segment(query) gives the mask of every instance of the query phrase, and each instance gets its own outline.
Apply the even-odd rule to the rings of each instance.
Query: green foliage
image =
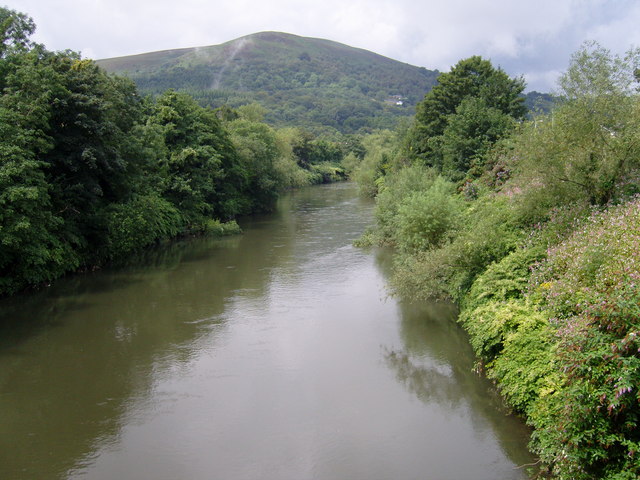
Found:
[[[204,108],[186,94],[168,90],[154,100],[141,98],[132,80],[108,75],[93,62],[71,52],[52,53],[28,40],[35,26],[28,16],[0,8],[0,32],[3,36],[0,52],[0,295],[47,283],[69,271],[92,268],[125,257],[159,241],[187,234],[231,234],[240,230],[234,221],[222,223],[240,214],[269,210],[281,190],[309,183],[314,175],[325,182],[342,176],[340,165],[317,164],[313,162],[340,161],[345,150],[335,140],[309,138],[309,171],[297,165],[293,147],[286,137],[260,121],[265,112],[259,105],[246,105],[237,111]],[[351,141],[351,151],[357,151],[358,142]]]
[[[396,241],[402,251],[407,252],[423,251],[440,247],[454,235],[460,223],[464,207],[461,199],[453,194],[455,190],[454,185],[438,176],[433,183],[427,190],[414,192],[405,199],[398,207]]]
[[[392,283],[397,293],[410,298],[428,299],[433,298],[447,298],[459,301],[464,297],[476,277],[483,272],[488,265],[501,259],[516,248],[524,239],[524,235],[514,214],[508,199],[504,197],[482,197],[466,209],[460,222],[463,227],[456,231],[451,240],[438,248],[419,253],[413,256],[399,255]]]
[[[325,162],[312,165],[310,178],[312,184],[331,183],[346,180],[346,174],[343,167],[331,163]]]
[[[159,94],[170,88],[189,93],[202,105],[216,108],[225,105],[236,108],[257,102],[267,109],[264,117],[270,125],[277,127],[303,127],[317,135],[329,132],[355,133],[395,127],[400,119],[413,115],[413,107],[434,84],[437,73],[405,64],[365,51],[330,41],[272,32],[263,32],[238,39],[221,45],[148,54],[103,60],[98,63],[109,71],[129,75],[144,93]],[[404,105],[398,106],[394,96],[401,96]]]
[[[551,118],[542,118],[524,128],[515,141],[520,188],[536,203],[545,209],[573,202],[585,202],[595,205],[602,205],[637,191],[637,182],[629,183],[638,175],[640,152],[638,130],[640,118],[640,105],[635,97],[609,97],[590,100],[578,100],[566,103],[555,112]]]
[[[31,44],[30,37],[35,31],[35,24],[31,18],[22,13],[2,7],[0,7],[0,58],[4,57],[9,53],[23,51],[27,49]]]
[[[515,119],[496,108],[488,106],[485,99],[477,97],[467,97],[459,104],[454,115],[452,115],[442,135],[442,170],[455,179],[460,179],[473,167],[480,169],[477,173],[481,173],[485,157],[494,143],[506,136],[515,128]]]
[[[239,234],[243,231],[235,220],[233,220],[226,222],[222,222],[216,219],[209,219],[204,226],[204,234],[211,236],[227,236]]]
[[[624,95],[635,93],[636,74],[640,64],[640,49],[636,48],[629,50],[624,57],[612,55],[610,51],[593,41],[583,43],[579,50],[572,55],[570,67],[560,78],[558,82],[562,93],[568,100]]]
[[[469,333],[471,343],[476,353],[485,364],[487,377],[496,380],[502,393],[511,406],[522,412],[528,412],[539,402],[545,401],[555,390],[560,381],[552,349],[553,343],[553,332],[548,323],[546,317],[535,304],[525,299],[524,295],[528,289],[531,268],[545,256],[545,250],[536,244],[529,248],[519,248],[498,262],[491,264],[482,274],[477,277],[465,298],[459,320]]]
[[[176,207],[164,199],[151,195],[135,197],[125,204],[112,204],[107,207],[105,213],[105,221],[108,238],[106,244],[107,251],[106,256],[112,259],[121,258],[143,249],[159,241],[175,237],[184,230],[183,219]]]
[[[561,83],[566,99],[551,115],[537,117],[513,130],[514,117],[485,102],[482,95],[459,96],[472,82],[464,77],[447,79],[425,98],[409,136],[409,147],[420,147],[418,157],[453,178],[466,179],[457,192],[449,191],[446,197],[468,202],[461,219],[443,242],[421,242],[440,226],[436,208],[426,208],[425,196],[440,177],[420,175],[415,166],[380,175],[376,229],[365,240],[386,241],[398,247],[393,283],[395,292],[410,298],[450,298],[462,305],[460,319],[488,377],[494,380],[511,407],[525,414],[534,431],[531,445],[550,477],[570,480],[637,478],[640,474],[640,396],[637,391],[640,380],[640,198],[631,196],[640,192],[638,157],[640,108],[634,86],[638,53],[632,50],[622,60],[596,45],[588,45],[576,54]]]
[[[545,258],[547,250],[537,243],[527,248],[518,248],[500,260],[488,266],[484,272],[475,280],[463,304],[464,310],[472,311],[484,304],[491,302],[501,302],[521,298],[528,289],[532,267]]]
[[[594,205],[603,205],[637,192],[640,169],[640,139],[638,135],[640,118],[640,104],[636,95],[630,93],[631,85],[635,80],[632,67],[640,61],[638,51],[630,51],[623,61],[596,45],[588,45],[575,54],[568,72],[562,78],[561,84],[568,100],[549,116],[537,118],[514,139],[513,167],[519,172],[518,187],[524,191],[531,204],[537,204],[542,210],[570,203],[584,202]]]
[[[640,401],[636,390],[640,382],[640,308],[638,247],[640,226],[640,200],[635,200],[594,215],[568,239],[550,251],[547,259],[536,272],[532,287],[540,290],[557,327],[560,344],[558,351],[559,365],[566,374],[567,387],[560,392],[557,405],[539,423],[537,436],[541,453],[560,476],[576,478],[617,478],[624,473],[640,474],[640,465],[635,457],[640,445]]]
[[[415,165],[398,171],[397,174],[386,176],[381,190],[376,199],[377,204],[375,214],[380,235],[384,243],[396,244],[397,240],[396,236],[398,228],[399,209],[412,195],[429,190],[435,182],[437,175],[433,170],[419,165]]]
[[[533,419],[539,410],[554,397],[563,384],[562,376],[555,353],[555,333],[549,324],[545,315],[525,301],[512,301],[500,304],[491,303],[498,308],[490,320],[494,324],[503,321],[508,328],[502,332],[502,349],[492,362],[487,365],[487,375],[498,383],[500,390],[510,405],[519,411],[526,413]]]
[[[51,203],[48,186],[42,171],[42,163],[36,160],[28,136],[19,126],[25,118],[0,105],[0,201],[0,288],[0,292],[13,293],[26,285],[38,285],[56,278],[70,268],[76,268],[80,262],[74,252],[58,236],[63,221],[51,211]]]
[[[148,122],[161,128],[168,154],[161,162],[164,177],[163,184],[163,196],[173,203],[185,217],[187,224],[196,231],[201,223],[213,216],[229,218],[237,214],[249,211],[251,202],[242,194],[247,187],[247,174],[244,170],[230,139],[213,111],[200,107],[190,96],[174,91],[168,91],[158,99]]]
[[[384,182],[384,175],[391,169],[398,150],[398,135],[388,130],[384,130],[366,136],[363,140],[364,153],[363,157],[353,168],[352,177],[358,184],[360,193],[365,196],[373,197],[377,194]]]
[[[275,133],[270,127],[265,124],[245,119],[240,118],[227,124],[233,144],[237,152],[241,166],[247,194],[251,199],[251,210],[271,210],[285,180],[279,177],[279,171],[274,168],[276,160],[280,154]]]
[[[5,89],[0,99],[0,272],[0,293],[12,293],[28,285],[38,285],[52,280],[68,270],[79,266],[79,257],[61,237],[63,221],[58,210],[52,208],[51,188],[47,180],[44,163],[41,159],[51,148],[51,138],[46,134],[51,116],[51,103],[55,88],[56,75],[49,66],[41,67],[41,52],[32,51],[0,60],[1,83]],[[14,19],[14,11],[7,18]],[[4,9],[0,9],[1,14],[7,13]]]
[[[450,72],[439,76],[437,84],[416,107],[415,123],[407,138],[407,147],[412,157],[454,176],[466,173],[474,158],[483,155],[491,144],[511,130],[514,121],[523,118],[526,112],[521,94],[524,88],[523,79],[511,79],[500,69],[495,69],[490,62],[479,57],[475,56],[456,63]]]

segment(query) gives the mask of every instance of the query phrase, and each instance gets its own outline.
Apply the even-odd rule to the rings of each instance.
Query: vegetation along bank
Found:
[[[454,300],[461,308],[459,320],[467,331],[478,358],[477,368],[493,379],[511,407],[523,415],[534,430],[530,448],[539,455],[538,474],[560,479],[634,479],[640,477],[640,262],[640,100],[638,96],[638,66],[640,51],[633,50],[623,57],[615,56],[597,44],[589,43],[574,55],[568,69],[558,82],[563,101],[550,113],[526,119],[520,94],[525,85],[477,56],[462,61],[442,76],[418,106],[413,124],[401,131],[375,135],[367,140],[367,155],[353,170],[363,192],[377,197],[377,226],[359,239],[361,244],[388,244],[397,248],[393,290],[410,298],[444,298]]]
[[[166,89],[143,97],[132,80],[106,73],[93,62],[71,52],[51,52],[29,40],[35,26],[28,16],[0,7],[0,247],[0,295],[48,283],[66,273],[99,267],[166,239],[182,235],[236,232],[236,216],[271,209],[280,191],[310,183],[337,180],[350,173],[365,194],[377,196],[376,225],[359,243],[392,244],[397,250],[393,289],[410,298],[449,298],[461,306],[461,321],[479,358],[478,369],[494,380],[513,409],[523,415],[534,429],[531,447],[539,456],[542,473],[560,479],[629,479],[639,477],[640,293],[638,289],[640,217],[640,111],[638,96],[638,50],[619,58],[596,44],[586,44],[575,55],[558,85],[563,99],[551,113],[531,116],[523,104],[524,81],[510,77],[480,57],[468,58],[437,78],[437,83],[417,106],[415,117],[396,130],[369,130],[364,137],[351,134],[370,124],[337,116],[330,135],[321,137],[281,123],[279,130],[263,122],[264,108],[254,103],[214,109],[203,107],[186,93]],[[299,77],[300,84],[323,85],[321,81]],[[310,62],[302,51],[295,62]]]
[[[339,163],[345,155],[360,156],[365,152],[357,139],[347,136],[321,138],[294,127],[276,130],[262,121],[265,110],[256,104],[214,110],[202,107],[186,93],[168,90],[153,97],[142,97],[131,79],[108,74],[91,60],[85,60],[73,52],[51,52],[29,40],[36,26],[27,15],[0,7],[0,196],[0,295],[11,294],[30,287],[45,285],[68,272],[92,269],[109,262],[118,261],[148,246],[177,236],[208,233],[225,234],[237,232],[236,216],[272,209],[279,193],[292,187],[344,179],[344,171]]]

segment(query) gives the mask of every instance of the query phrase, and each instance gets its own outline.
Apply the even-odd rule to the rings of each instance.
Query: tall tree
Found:
[[[4,57],[12,51],[24,51],[32,44],[30,40],[31,35],[35,32],[35,23],[29,16],[0,6],[0,58]]]
[[[55,94],[58,77],[56,73],[43,59],[44,52],[41,48],[27,49],[29,35],[33,30],[33,23],[28,17],[0,8],[0,19],[4,35],[3,50],[0,56],[0,81],[2,88],[0,99],[0,293],[10,293],[29,285],[36,285],[48,281],[79,265],[78,257],[70,246],[59,238],[64,221],[52,206],[51,189],[46,176],[46,164],[41,160],[52,148],[52,140],[48,133],[51,114],[51,102]]]
[[[458,110],[466,99],[473,98],[479,99],[485,108],[518,120],[524,117],[526,110],[521,94],[524,89],[524,81],[520,78],[511,79],[501,68],[494,68],[490,61],[474,56],[457,63],[450,72],[439,75],[437,84],[416,107],[415,122],[407,137],[407,149],[412,158],[419,159],[428,165],[443,169],[444,159],[444,132],[458,113],[469,115],[469,104],[459,112]],[[463,168],[470,162],[457,160],[458,168]],[[486,131],[476,129],[475,136],[480,137],[484,136]],[[496,130],[493,124],[485,122],[487,131]],[[496,118],[490,112],[486,118]],[[501,119],[495,119],[500,124],[505,122]],[[461,152],[468,156],[470,152]]]
[[[541,117],[532,125],[526,127],[518,140],[518,168],[521,172],[522,182],[534,193],[550,205],[566,203],[570,200],[602,205],[640,190],[637,180],[640,170],[640,121],[638,97],[634,90],[635,81],[635,65],[640,64],[640,50],[632,49],[623,57],[616,56],[594,43],[586,43],[573,57],[567,72],[561,76],[559,83],[566,101],[548,117]],[[531,188],[537,185],[543,189]]]

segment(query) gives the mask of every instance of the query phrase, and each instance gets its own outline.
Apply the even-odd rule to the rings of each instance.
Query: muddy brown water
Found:
[[[372,223],[373,202],[358,198],[355,185],[344,183],[299,190],[282,198],[275,213],[241,220],[244,235],[222,239],[195,239],[156,249],[131,265],[63,279],[46,290],[0,301],[0,479],[146,479],[403,480],[491,480],[527,478],[520,465],[533,461],[526,448],[529,432],[519,419],[509,415],[487,381],[472,373],[474,359],[466,335],[455,322],[455,310],[447,304],[408,304],[388,296],[385,286],[390,260],[389,251],[357,249],[350,244]]]

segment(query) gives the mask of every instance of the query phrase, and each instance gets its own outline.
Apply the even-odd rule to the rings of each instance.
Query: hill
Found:
[[[157,94],[169,88],[188,92],[204,106],[218,107],[226,104],[235,107],[256,101],[268,109],[266,120],[276,126],[302,126],[318,132],[328,128],[347,133],[394,127],[400,118],[413,116],[415,106],[435,83],[438,72],[400,62],[371,52],[324,39],[311,38],[276,32],[261,32],[218,45],[170,50],[99,60],[98,64],[109,72],[126,75],[133,79],[144,94]]]

